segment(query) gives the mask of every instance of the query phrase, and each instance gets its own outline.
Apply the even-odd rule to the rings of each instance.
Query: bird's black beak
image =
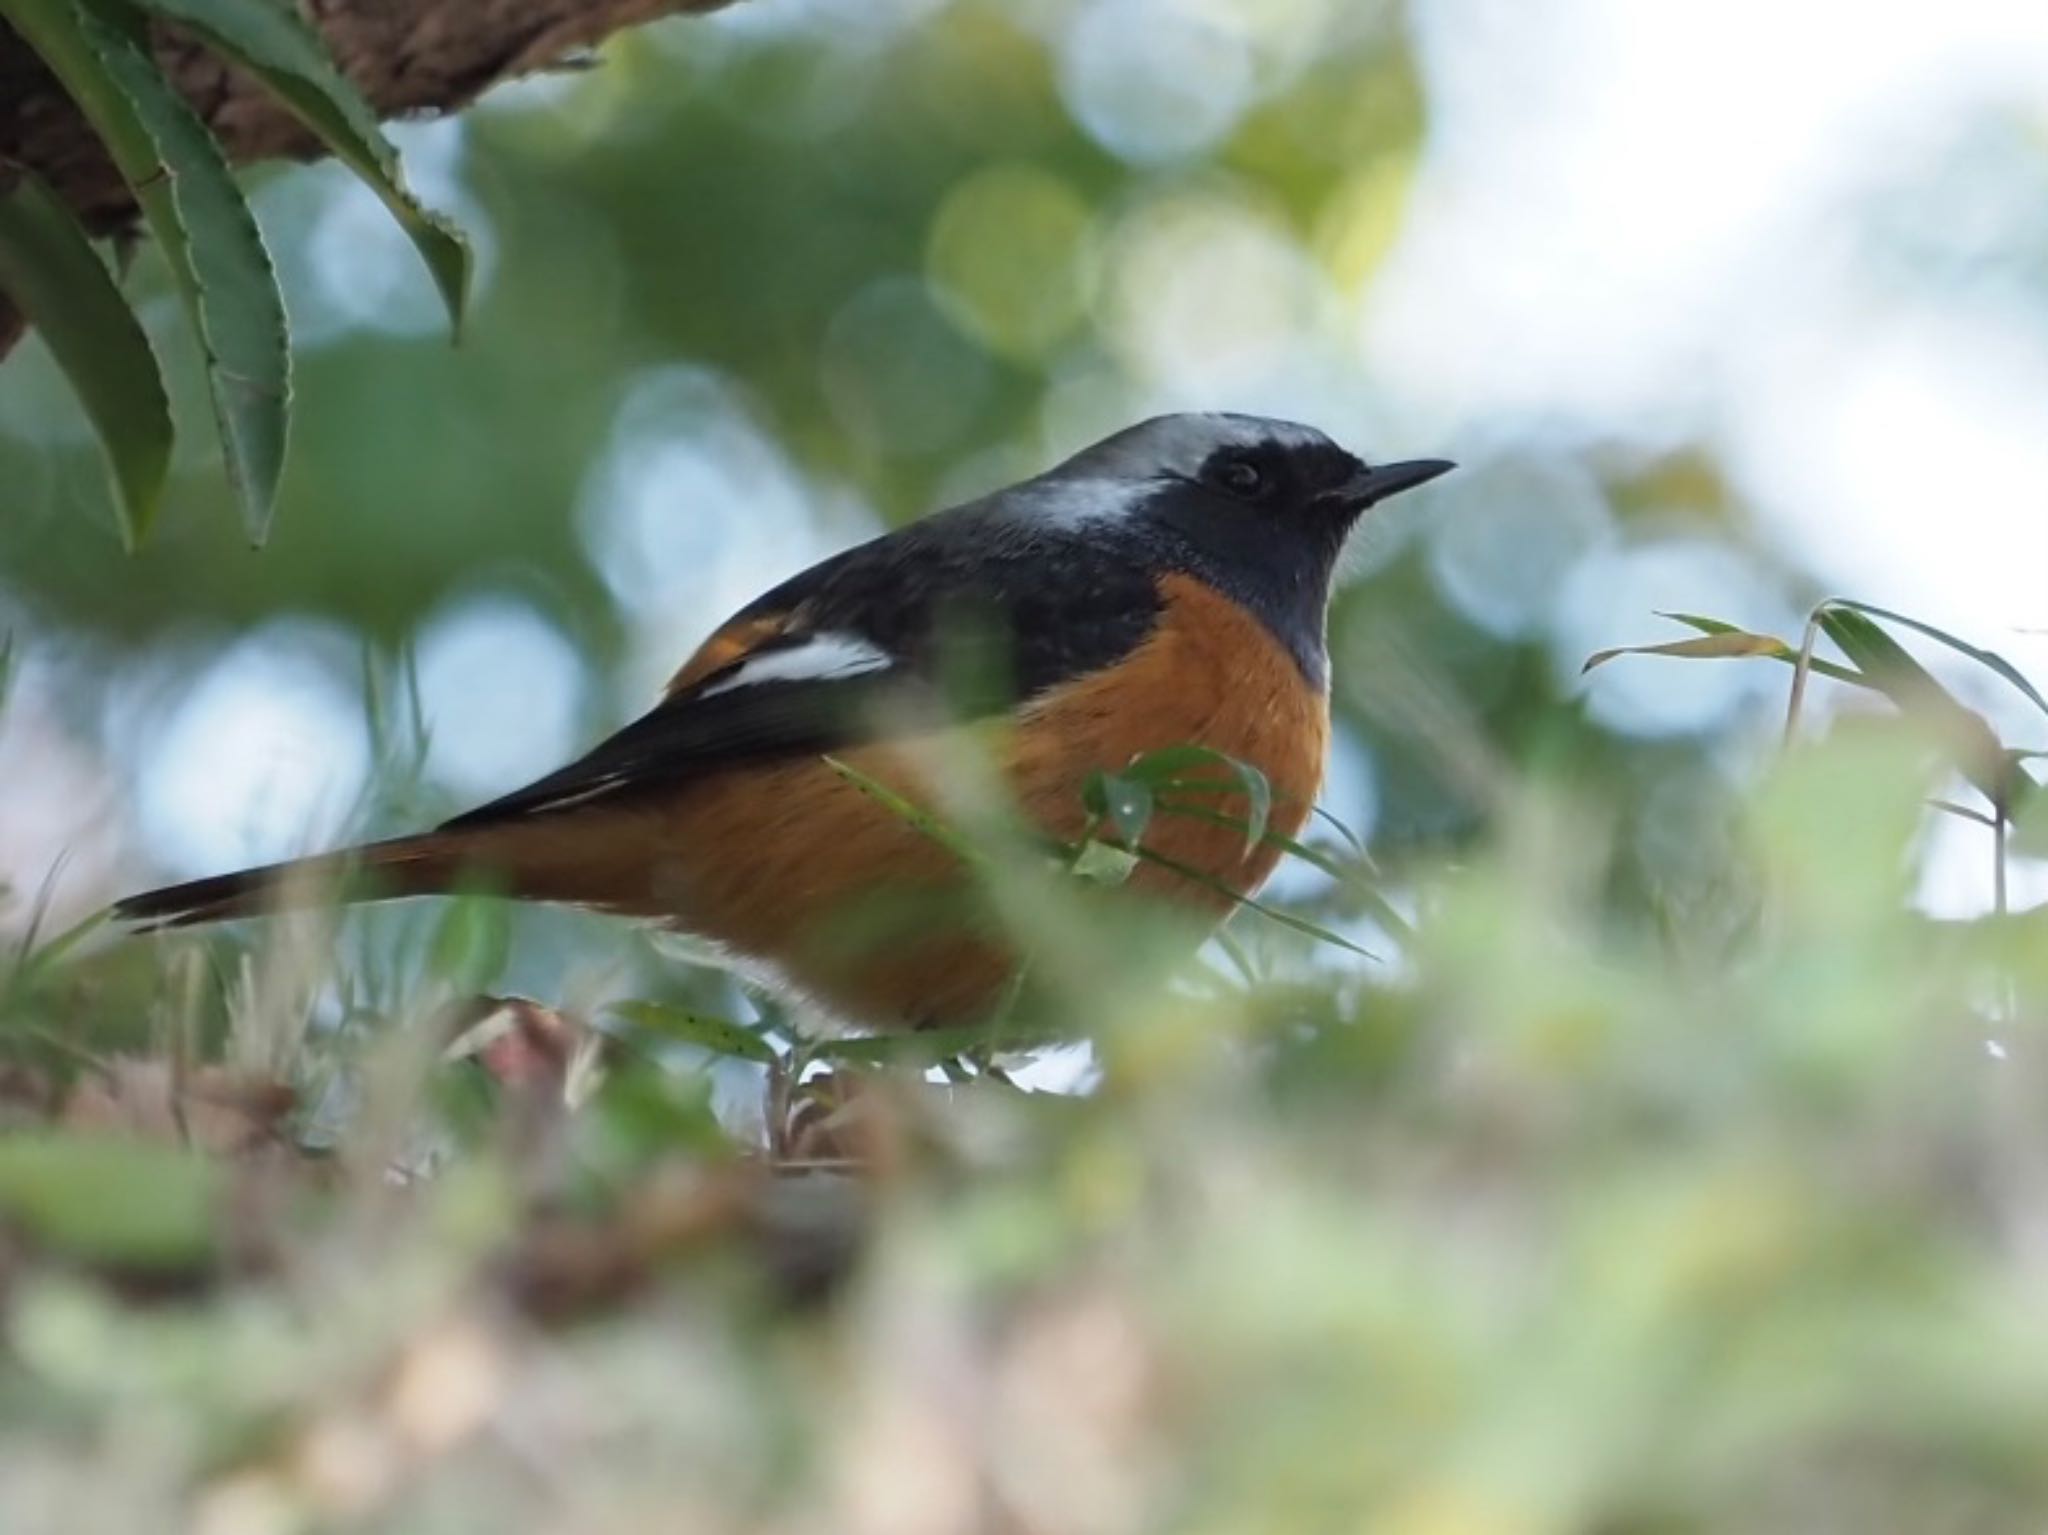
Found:
[[[1439,459],[1420,459],[1364,468],[1344,485],[1340,493],[1347,505],[1360,510],[1434,480],[1457,467],[1453,462]]]

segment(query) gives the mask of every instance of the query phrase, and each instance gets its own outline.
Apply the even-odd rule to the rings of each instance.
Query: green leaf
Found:
[[[144,45],[140,18],[118,0],[0,0],[0,12],[44,60],[88,119],[134,195],[164,253],[178,292],[200,342],[229,475],[251,540],[260,543],[268,531],[283,463],[288,426],[290,381],[285,313],[269,258],[249,209],[205,125],[167,83]]]
[[[222,1170],[198,1155],[136,1140],[45,1134],[0,1136],[0,1218],[21,1228],[32,1240],[81,1261],[156,1271],[186,1270],[203,1265],[213,1255]]]
[[[1126,849],[1091,838],[1082,843],[1073,856],[1068,872],[1078,879],[1108,887],[1120,886],[1128,881],[1138,862],[1136,856]]]
[[[1190,866],[1146,848],[1136,849],[1137,856],[1144,861],[1155,864],[1208,889],[1228,897],[1232,904],[1251,910],[1277,924],[1367,959],[1377,961],[1379,957],[1348,939],[1316,924],[1236,891],[1222,881]]]
[[[1181,777],[1190,767],[1218,767],[1233,776],[1251,804],[1247,822],[1247,850],[1262,839],[1270,817],[1273,797],[1269,780],[1260,769],[1211,748],[1187,743],[1141,755],[1124,769],[1123,776],[1142,782],[1154,789],[1216,787],[1210,783]]]
[[[1377,872],[1377,863],[1372,857],[1363,838],[1340,818],[1322,806],[1311,806],[1311,816],[1333,829],[1363,866]]]
[[[324,41],[291,6],[272,0],[135,0],[142,8],[188,29],[250,73],[385,203],[422,258],[448,311],[452,329],[459,333],[471,266],[470,252],[459,231],[450,222],[424,208],[404,185],[396,151],[384,135],[371,106],[331,62]]]
[[[927,1068],[964,1055],[986,1055],[1031,1049],[1053,1041],[1057,1036],[1049,1032],[1024,1030],[1004,1020],[880,1036],[822,1040],[810,1047],[809,1054],[816,1060],[857,1065],[914,1065]]]
[[[1375,921],[1392,936],[1405,938],[1414,936],[1412,926],[1362,874],[1358,868],[1350,867],[1313,847],[1268,829],[1259,840],[1326,874],[1359,898]],[[1162,801],[1158,807],[1161,813],[1244,830],[1247,824],[1243,818],[1209,808],[1172,801]]]
[[[1656,656],[1693,659],[1718,659],[1762,657],[1789,659],[1795,655],[1783,641],[1771,636],[1731,629],[1690,639],[1651,644],[1615,647],[1596,652],[1583,663],[1581,675],[1624,656]]]
[[[1906,714],[1930,720],[1957,745],[1959,770],[1997,806],[2009,806],[2015,783],[2032,784],[2010,761],[2002,743],[1982,717],[1959,702],[1924,666],[1861,611],[1830,603],[1817,610],[1822,629],[1869,680]]]
[[[1698,615],[1672,611],[1661,611],[1656,615],[1683,624],[1707,636],[1744,633],[1732,624]],[[1821,658],[1809,658],[1809,668],[1815,673],[1837,681],[1873,689],[1874,684],[1855,670]],[[1759,655],[1796,666],[1799,658],[1797,649],[1774,639],[1777,648],[1754,652]],[[1588,661],[1588,669],[1595,663]]]
[[[158,365],[137,319],[67,206],[32,173],[22,172],[0,195],[0,287],[37,328],[92,421],[106,457],[125,543],[132,549],[145,536],[157,510],[168,471],[173,435],[172,420]]]
[[[772,1046],[759,1035],[741,1024],[668,1004],[643,1001],[616,1003],[610,1010],[636,1026],[669,1039],[697,1046],[714,1054],[769,1065],[779,1058]]]
[[[1097,772],[1091,774],[1084,786],[1083,805],[1091,814],[1109,820],[1127,845],[1135,846],[1142,838],[1150,822],[1154,803],[1153,791],[1147,784],[1130,777]]]
[[[1935,626],[1895,611],[1849,598],[1831,598],[1824,606],[1831,609],[1845,609],[1905,626],[1951,649],[1993,672],[2025,696],[2044,714],[2048,714],[2048,699],[2012,663],[1997,653],[1971,644]]]
[[[464,993],[484,991],[501,975],[511,956],[511,912],[507,902],[483,896],[463,896],[450,903],[436,926],[428,950],[428,970]]]
[[[919,832],[971,865],[983,863],[981,853],[956,831],[891,788],[839,759],[826,754],[822,759],[830,769]]]

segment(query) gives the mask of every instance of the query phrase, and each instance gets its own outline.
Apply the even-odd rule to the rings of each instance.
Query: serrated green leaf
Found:
[[[94,127],[163,250],[182,303],[200,340],[214,413],[220,427],[227,469],[249,536],[259,544],[267,533],[283,463],[289,416],[290,373],[285,315],[272,266],[248,207],[208,129],[163,77],[143,42],[141,18],[121,0],[0,0],[0,12],[44,60]]]
[[[39,331],[93,423],[106,458],[125,543],[133,549],[146,534],[157,509],[168,472],[173,436],[172,420],[157,361],[134,314],[68,207],[34,174],[21,171],[0,193],[0,287]]]
[[[213,1254],[222,1175],[219,1166],[191,1153],[135,1140],[50,1134],[0,1136],[0,1219],[25,1231],[32,1240],[77,1260],[148,1271],[188,1270],[203,1265]]]
[[[383,201],[412,242],[433,279],[450,316],[451,328],[459,334],[471,266],[469,249],[452,223],[425,208],[404,185],[397,152],[386,138],[369,103],[331,62],[323,40],[292,7],[269,0],[135,0],[143,9],[186,28],[248,71]]]
[[[672,1040],[693,1045],[718,1055],[742,1059],[766,1065],[779,1059],[773,1047],[758,1034],[735,1022],[669,1004],[637,1001],[615,1004],[611,1010],[629,1023]]]

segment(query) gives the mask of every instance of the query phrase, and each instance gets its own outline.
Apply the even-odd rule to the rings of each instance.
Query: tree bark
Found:
[[[299,0],[302,11],[326,38],[332,57],[384,118],[439,115],[465,107],[492,84],[551,64],[626,27],[675,13],[710,11],[730,0]],[[133,226],[134,202],[91,129],[38,59],[4,24],[0,24],[0,172],[11,166],[31,168],[59,193],[95,235],[117,234]],[[192,40],[160,26],[154,32],[157,60],[237,164],[280,157],[315,158],[319,144],[255,84]],[[21,332],[20,320],[0,295],[0,358]]]

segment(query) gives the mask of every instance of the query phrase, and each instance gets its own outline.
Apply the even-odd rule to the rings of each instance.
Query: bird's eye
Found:
[[[1262,495],[1268,485],[1267,475],[1259,466],[1248,458],[1230,457],[1223,460],[1211,469],[1209,477],[1216,485],[1239,497],[1250,499]]]

